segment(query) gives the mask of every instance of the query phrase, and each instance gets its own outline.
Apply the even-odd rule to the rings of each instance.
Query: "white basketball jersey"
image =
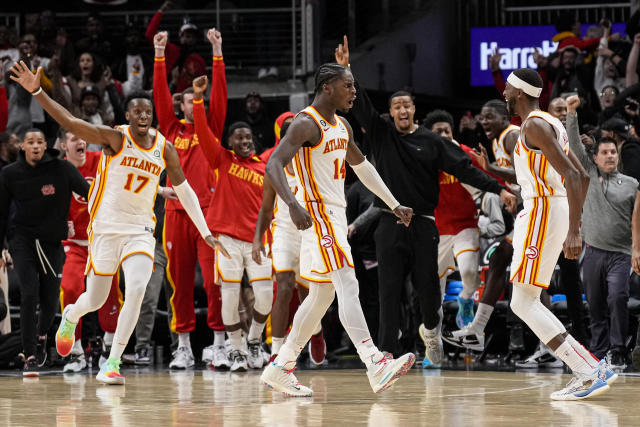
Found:
[[[307,204],[311,202],[342,207],[346,207],[346,203],[344,191],[344,183],[346,172],[346,155],[349,139],[349,134],[347,128],[342,119],[335,115],[330,119],[334,125],[324,119],[314,107],[309,106],[297,114],[306,114],[313,118],[321,131],[321,139],[310,147],[302,147],[294,158],[294,164],[296,171],[296,176],[300,190],[298,191],[297,198],[308,209]]]
[[[504,141],[506,135],[513,131],[518,131],[521,129],[517,126],[513,125],[510,125],[502,131],[498,137],[493,139],[492,146],[492,150],[498,166],[503,167],[512,167],[512,157],[505,148]]]
[[[131,133],[129,125],[120,127],[124,134],[121,150],[113,156],[101,155],[95,179],[89,191],[89,207],[90,219],[88,232],[126,234],[154,232],[156,219],[153,210],[161,173],[165,168],[164,152],[167,141],[157,129],[150,129],[150,135],[154,136],[154,143],[150,148],[146,149],[137,144]]]
[[[288,207],[284,201],[279,197],[281,196],[276,196],[276,204],[274,210],[274,218],[272,224],[274,226],[288,226],[292,227],[297,230],[296,226],[294,225],[289,213]],[[285,166],[285,175],[287,179],[287,182],[293,194],[297,197],[298,189],[298,182],[295,174],[290,173],[289,168]]]
[[[561,175],[554,169],[540,150],[529,148],[526,144],[526,136],[523,131],[526,120],[532,117],[537,117],[546,121],[554,128],[556,135],[558,144],[565,153],[569,153],[569,143],[567,134],[565,129],[561,122],[546,112],[534,110],[529,115],[522,125],[520,134],[513,154],[514,166],[518,183],[521,187],[521,195],[523,200],[539,197],[560,196],[566,197],[566,190],[563,183],[564,181]]]

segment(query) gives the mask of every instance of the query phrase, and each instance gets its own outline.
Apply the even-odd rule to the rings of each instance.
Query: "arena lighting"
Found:
[[[471,28],[470,39],[470,54],[471,86],[493,86],[493,81],[489,65],[489,58],[497,47],[502,55],[500,67],[506,77],[509,72],[522,67],[537,68],[533,58],[534,46],[544,55],[547,56],[556,51],[558,43],[553,43],[552,38],[556,33],[555,26],[510,26],[506,27],[477,27]],[[619,23],[612,25],[612,33],[624,33],[625,24]],[[582,35],[586,34],[587,29],[594,24],[582,24]]]

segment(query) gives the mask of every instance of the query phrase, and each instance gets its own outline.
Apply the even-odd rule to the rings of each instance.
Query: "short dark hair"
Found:
[[[493,109],[501,116],[508,119],[510,118],[510,115],[507,109],[506,104],[506,103],[498,99],[494,99],[487,101],[483,106],[483,108],[491,108]]]
[[[323,85],[329,83],[338,78],[348,70],[348,68],[342,65],[335,63],[325,63],[320,66],[316,72],[314,77],[315,83],[315,93],[321,92]]]
[[[242,121],[236,121],[229,126],[228,132],[228,136],[230,136],[233,134],[235,130],[245,128],[252,132],[252,136],[253,134],[252,129],[250,125],[246,122]]]
[[[449,123],[453,130],[454,125],[454,121],[452,115],[448,112],[444,110],[438,109],[432,111],[428,113],[423,121],[423,125],[428,129],[431,130],[434,124],[440,122],[444,122]]]
[[[192,86],[185,89],[185,90],[181,92],[180,97],[181,97],[181,101],[183,101],[182,97],[187,94],[194,93],[194,90]]]
[[[24,139],[28,133],[39,133],[43,135],[44,138],[46,136],[44,132],[40,129],[35,127],[30,127],[32,128],[29,128],[20,135],[20,140],[24,140]]]
[[[525,82],[537,88],[543,88],[543,81],[538,72],[532,69],[528,68],[520,68],[513,71],[513,74]],[[538,99],[526,93],[523,93],[530,99]]]
[[[62,127],[60,127],[57,133],[57,136],[60,141],[64,141],[66,138],[67,133],[73,133]]]
[[[615,140],[613,138],[609,137],[603,137],[598,140],[596,140],[593,147],[593,151],[594,155],[597,155],[599,151],[600,146],[604,144],[612,144],[616,147],[616,151],[618,151],[617,144]]]
[[[392,100],[397,97],[402,97],[406,96],[410,97],[412,102],[414,102],[414,97],[409,91],[405,90],[400,90],[391,94],[391,95],[388,100],[389,107],[390,105],[391,107]]]
[[[136,91],[127,96],[124,102],[124,108],[127,112],[130,102],[136,99],[145,99],[149,101],[153,106],[153,102],[151,97],[147,92],[143,91]]]

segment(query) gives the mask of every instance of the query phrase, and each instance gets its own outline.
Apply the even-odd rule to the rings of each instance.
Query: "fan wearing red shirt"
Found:
[[[178,348],[169,367],[183,369],[194,366],[194,358],[190,343],[190,332],[195,329],[194,293],[195,263],[199,261],[208,298],[208,325],[214,332],[214,345],[204,348],[202,359],[219,369],[228,369],[230,365],[224,350],[225,330],[221,315],[220,287],[215,286],[215,253],[204,241],[178,200],[167,200],[166,207],[163,242],[167,260],[167,279],[173,289],[171,300],[172,317],[171,329],[178,334]],[[182,93],[181,106],[185,119],[179,120],[174,113],[171,93],[168,87],[164,53],[168,38],[167,32],[160,32],[154,36],[155,55],[153,88],[154,104],[160,130],[175,146],[184,173],[197,195],[206,218],[215,185],[215,170],[208,168],[193,121],[193,91],[190,87]],[[221,136],[226,115],[227,93],[224,62],[222,56],[222,35],[214,29],[209,29],[207,36],[212,45],[213,55],[212,80],[209,115],[205,120],[205,126],[210,127],[217,138]],[[167,186],[171,185],[168,178]]]
[[[85,290],[85,275],[88,253],[88,243],[87,228],[89,221],[88,205],[86,199],[74,193],[70,205],[68,218],[73,224],[74,234],[64,241],[63,245],[66,257],[62,273],[60,298],[62,311],[67,305],[75,303],[78,298]],[[95,178],[101,152],[86,152],[87,143],[70,132],[60,129],[59,136],[62,150],[66,153],[66,159],[76,167],[90,184]],[[108,357],[122,303],[122,295],[119,288],[119,274],[115,274],[113,278],[109,295],[105,303],[98,311],[99,324],[105,333],[103,353],[100,358],[100,367]],[[63,372],[78,372],[87,366],[81,342],[82,326],[78,326],[75,331],[75,341],[68,361],[63,368]]]
[[[222,317],[232,345],[231,357],[231,371],[245,371],[248,367],[260,369],[268,360],[261,347],[261,336],[268,316],[271,310],[273,297],[272,270],[270,263],[257,264],[252,258],[252,244],[255,227],[262,200],[263,182],[266,162],[272,150],[268,150],[260,156],[256,155],[250,125],[243,122],[234,122],[228,129],[230,150],[223,148],[219,140],[207,125],[202,96],[207,84],[206,75],[194,80],[193,114],[196,132],[199,136],[202,148],[211,168],[219,170],[216,189],[206,216],[208,226],[224,244],[232,259],[216,256],[216,272],[222,295]],[[242,350],[241,328],[238,307],[242,276],[245,269],[254,292],[255,299],[252,322],[247,339],[249,353],[248,358]]]

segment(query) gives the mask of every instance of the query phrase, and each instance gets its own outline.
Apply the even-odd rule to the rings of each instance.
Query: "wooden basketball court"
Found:
[[[144,370],[123,371],[127,381],[126,386],[107,386],[97,382],[93,375],[83,374],[64,375],[54,372],[35,379],[23,379],[18,373],[0,378],[0,426],[74,426],[79,425],[146,426],[178,426],[199,425],[222,426],[310,426],[333,425],[405,426],[410,425],[481,426],[514,425],[627,426],[640,425],[640,376],[622,375],[607,394],[582,402],[552,402],[548,397],[551,392],[563,386],[569,379],[569,375],[527,373],[425,370],[414,369],[391,389],[378,395],[372,393],[363,370],[324,370],[298,371],[298,378],[316,392],[312,398],[287,398],[266,389],[259,381],[259,371],[232,374],[205,370],[175,372]]]

